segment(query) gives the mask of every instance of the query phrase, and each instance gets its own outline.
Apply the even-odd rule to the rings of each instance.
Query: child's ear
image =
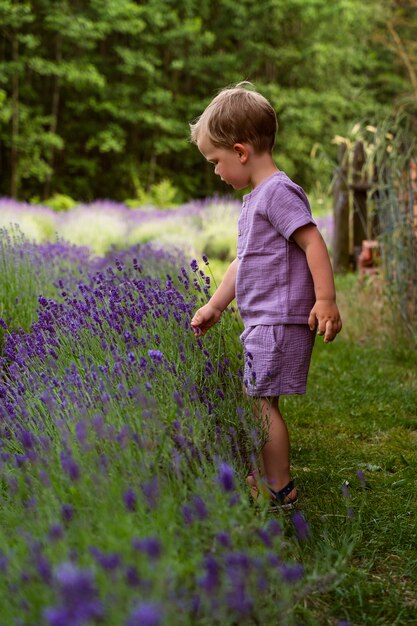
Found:
[[[239,158],[240,162],[243,164],[247,162],[249,155],[249,149],[247,145],[245,144],[238,143],[234,144],[233,149]]]

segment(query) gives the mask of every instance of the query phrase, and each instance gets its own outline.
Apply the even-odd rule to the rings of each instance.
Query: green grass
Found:
[[[333,344],[326,345],[318,338],[314,351],[308,391],[305,398],[283,398],[282,408],[288,422],[292,439],[292,460],[301,490],[303,510],[313,529],[311,541],[302,549],[305,562],[319,562],[318,553],[323,550],[323,560],[333,550],[347,552],[347,567],[342,578],[330,592],[308,601],[308,608],[316,614],[318,624],[333,624],[344,615],[353,624],[363,625],[408,624],[417,623],[417,604],[415,593],[417,582],[417,478],[417,352],[388,317],[384,319],[385,311],[378,281],[358,282],[355,277],[349,276],[338,280],[339,293],[344,329]],[[365,489],[356,475],[357,469],[364,472],[366,483]],[[348,481],[349,497],[342,494],[342,484]],[[346,508],[353,511],[346,517]]]

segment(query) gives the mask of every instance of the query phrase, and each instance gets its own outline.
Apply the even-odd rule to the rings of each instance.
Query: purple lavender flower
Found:
[[[125,576],[127,584],[132,587],[137,587],[140,583],[140,579],[137,568],[134,566],[127,566]]]
[[[184,403],[182,398],[180,394],[176,391],[173,393],[173,397],[175,401],[179,408],[183,408],[184,407]]]
[[[163,353],[159,350],[148,350],[148,354],[153,361],[154,363],[158,364],[162,362],[163,357]]]
[[[80,444],[83,445],[85,444],[87,437],[87,421],[85,420],[82,420],[78,421],[75,428],[76,436]]]
[[[193,512],[191,508],[187,505],[183,505],[181,508],[184,524],[188,526],[192,524],[193,522]]]
[[[147,555],[150,559],[158,559],[161,555],[162,551],[160,541],[155,537],[149,537],[144,538],[140,539],[132,539],[132,545],[135,550],[140,551]]]
[[[44,612],[44,617],[50,626],[80,626],[89,621],[99,619],[103,616],[103,606],[98,598],[98,594],[95,586],[92,571],[78,569],[73,563],[63,563],[56,570],[54,576],[54,580],[58,593],[60,601],[59,605],[52,608],[47,608]]]
[[[197,272],[199,268],[198,269],[198,264],[196,259],[194,259],[190,262],[190,266],[193,272]]]
[[[356,475],[362,487],[362,488],[366,488],[366,481],[364,472],[361,470],[359,469],[356,471]]]
[[[291,517],[296,533],[298,540],[304,540],[308,538],[310,534],[310,528],[308,523],[301,512],[295,512]]]
[[[144,496],[149,508],[153,509],[156,507],[159,495],[159,484],[158,479],[156,476],[146,482],[142,483],[141,488]]]
[[[80,470],[78,465],[72,456],[70,452],[66,451],[62,451],[60,456],[61,458],[61,464],[64,472],[68,474],[72,481],[77,481],[80,477]]]
[[[67,522],[71,521],[73,518],[74,510],[71,504],[64,504],[61,508],[61,514],[64,521]]]
[[[271,537],[268,532],[264,529],[257,529],[257,533],[259,537],[266,547],[272,548],[272,542]]]
[[[127,623],[127,626],[159,626],[162,624],[163,614],[162,610],[155,602],[142,602],[133,609]]]
[[[123,494],[123,498],[125,506],[128,511],[133,512],[136,510],[137,504],[137,498],[136,494],[132,488],[128,488]]]
[[[234,584],[234,587],[232,591],[228,592],[227,597],[227,602],[228,606],[232,611],[244,616],[248,615],[252,611],[253,603],[251,599],[247,594],[244,581],[240,580],[239,582]]]
[[[222,489],[227,492],[233,491],[235,487],[234,472],[233,468],[225,462],[219,464],[218,481]]]
[[[220,582],[220,569],[219,565],[215,559],[211,554],[206,554],[204,558],[204,568],[205,572],[203,576],[198,581],[200,586],[208,593],[212,593],[217,590]]]
[[[61,525],[57,523],[53,523],[49,528],[48,533],[48,537],[50,541],[56,541],[60,540],[63,536],[63,529]]]
[[[90,552],[93,556],[98,564],[105,570],[109,571],[113,571],[119,567],[121,563],[121,556],[117,553],[106,553],[94,546],[90,546]]]
[[[229,548],[231,547],[231,541],[230,536],[228,533],[224,532],[219,532],[216,536],[217,541],[224,547]]]
[[[282,528],[279,523],[276,520],[272,519],[268,522],[266,529],[270,536],[277,536],[282,534]]]
[[[206,505],[204,501],[201,496],[197,495],[195,497],[194,495],[192,502],[194,510],[197,516],[200,520],[204,520],[208,517],[208,513]]]
[[[347,499],[350,497],[349,484],[348,482],[344,482],[341,487],[342,492],[343,496]]]
[[[39,575],[44,582],[48,584],[52,581],[52,570],[49,561],[46,556],[42,553],[41,544],[37,544],[33,546],[34,560],[37,571]]]
[[[303,577],[304,571],[302,564],[298,563],[293,564],[284,564],[280,565],[279,569],[282,576],[285,581],[289,583],[294,583],[299,581]]]

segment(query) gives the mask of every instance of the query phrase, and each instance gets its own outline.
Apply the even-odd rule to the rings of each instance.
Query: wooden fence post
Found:
[[[339,145],[338,154],[338,161],[339,165],[337,170],[333,187],[333,204],[334,226],[332,251],[334,272],[341,273],[350,270],[349,239],[349,194],[348,177],[349,173],[347,144],[344,142]]]
[[[352,167],[352,181],[351,188],[353,191],[353,253],[355,268],[356,270],[358,258],[362,248],[362,242],[368,239],[367,195],[370,185],[364,168],[366,160],[366,155],[363,143],[362,141],[357,141],[354,148]]]

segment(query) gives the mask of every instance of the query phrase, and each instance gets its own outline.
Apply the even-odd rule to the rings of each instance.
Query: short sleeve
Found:
[[[285,182],[281,182],[274,191],[266,206],[266,210],[267,216],[272,225],[285,239],[289,240],[296,229],[309,224],[316,224],[311,214],[309,202],[305,193],[302,188],[290,181],[289,183]]]

